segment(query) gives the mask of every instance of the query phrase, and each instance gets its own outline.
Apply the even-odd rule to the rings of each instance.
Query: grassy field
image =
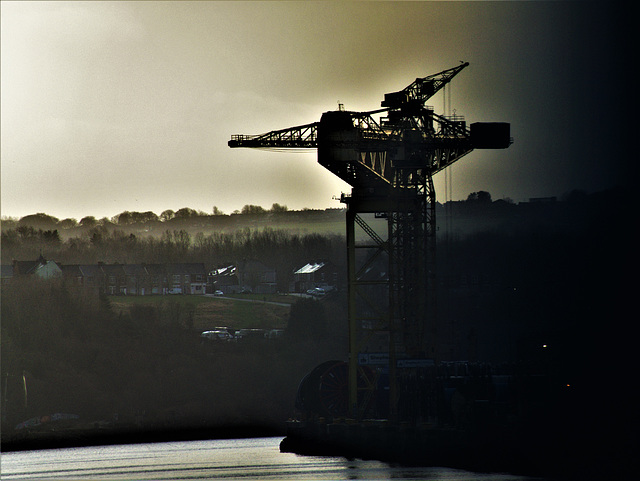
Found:
[[[171,305],[180,309],[184,312],[193,312],[193,329],[199,331],[209,330],[216,327],[247,328],[286,328],[291,303],[295,302],[296,298],[292,296],[251,294],[227,298],[189,295],[161,296],[126,296],[110,298],[112,308],[116,314],[129,314],[132,305],[143,305],[155,307],[160,311],[165,310]],[[290,306],[279,305],[272,303],[286,303]]]

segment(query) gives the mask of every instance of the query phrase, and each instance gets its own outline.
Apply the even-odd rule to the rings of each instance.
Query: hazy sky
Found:
[[[575,188],[593,192],[619,183],[619,155],[612,148],[621,135],[615,125],[627,109],[621,81],[622,37],[613,14],[618,2],[193,2],[119,1],[61,2],[1,1],[1,214],[16,217],[43,211],[57,217],[112,216],[126,210],[159,212],[188,207],[211,213],[214,204],[228,214],[248,203],[270,207],[275,201],[292,209],[341,207],[333,198],[350,188],[316,163],[316,153],[287,153],[226,147],[232,133],[254,134],[316,121],[324,111],[335,110],[340,101],[349,111],[378,109],[384,93],[401,89],[416,79],[458,65],[462,59],[471,63],[452,83],[451,106],[468,121],[508,121],[516,143],[506,150],[473,152],[452,167],[454,200],[479,190],[518,201],[537,196],[559,196]],[[437,94],[430,103],[439,114],[443,108],[443,94]],[[436,192],[444,201],[443,174],[436,177]]]

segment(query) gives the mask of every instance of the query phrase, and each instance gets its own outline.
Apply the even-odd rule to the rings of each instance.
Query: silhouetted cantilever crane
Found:
[[[231,147],[282,148],[317,148],[319,163],[353,187],[351,196],[343,195],[341,200],[347,205],[348,291],[350,349],[349,366],[349,398],[350,414],[358,418],[358,388],[356,384],[358,354],[375,349],[366,345],[382,335],[389,347],[390,405],[391,417],[397,417],[397,395],[395,391],[396,357],[415,360],[403,365],[424,366],[435,357],[435,193],[432,176],[476,148],[506,148],[511,144],[509,123],[473,123],[468,130],[461,117],[445,117],[436,114],[424,103],[469,64],[463,64],[427,77],[417,79],[403,90],[386,94],[380,109],[366,112],[332,111],[323,113],[319,122],[273,131],[260,135],[234,135],[227,144]],[[361,215],[369,213],[387,219],[386,240],[367,224]],[[356,223],[370,239],[364,243],[356,243]],[[426,408],[430,413],[418,412],[417,416],[432,415],[433,408]],[[372,116],[377,114],[387,114],[377,122]]]

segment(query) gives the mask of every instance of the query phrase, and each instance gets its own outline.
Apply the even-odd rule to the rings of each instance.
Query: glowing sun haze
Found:
[[[249,203],[270,207],[275,201],[292,209],[341,207],[332,197],[350,188],[316,163],[315,151],[286,153],[227,148],[227,141],[233,133],[255,134],[316,121],[324,111],[336,109],[339,101],[349,110],[378,109],[384,93],[401,89],[416,79],[468,61],[470,65],[452,82],[451,107],[471,121],[510,121],[515,144],[506,151],[475,151],[453,166],[453,199],[464,198],[471,192],[487,189],[495,198],[509,197],[517,201],[535,196],[560,195],[575,188],[591,191],[616,185],[620,171],[615,162],[601,162],[609,141],[597,139],[598,115],[593,111],[594,91],[606,82],[607,72],[618,67],[618,29],[610,2],[156,2],[1,2],[1,184],[2,216],[20,217],[41,211],[57,217],[112,216],[125,210],[159,212],[188,207],[211,213],[213,205],[228,213]],[[442,113],[444,96],[438,93],[429,104]],[[436,178],[436,189],[442,198],[443,178]],[[616,98],[606,99],[616,109]]]

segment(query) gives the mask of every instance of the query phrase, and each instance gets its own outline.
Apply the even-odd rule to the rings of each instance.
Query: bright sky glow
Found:
[[[112,216],[125,210],[158,212],[188,207],[210,212],[214,204],[227,213],[251,203],[269,208],[274,201],[294,209],[341,207],[333,198],[350,188],[316,163],[315,152],[290,154],[227,148],[227,141],[233,133],[254,134],[316,121],[324,111],[336,109],[339,101],[349,110],[377,109],[385,93],[401,89],[417,78],[457,65],[462,59],[471,63],[453,82],[451,106],[468,121],[511,121],[515,144],[506,151],[475,151],[453,167],[453,199],[465,198],[471,191],[488,190],[494,198],[509,197],[517,201],[536,196],[560,195],[574,188],[597,190],[617,183],[615,164],[601,161],[607,146],[596,137],[593,86],[604,84],[606,72],[616,66],[616,33],[608,3],[556,2],[73,2],[1,2],[1,215],[19,217],[41,211],[59,217]],[[442,112],[443,96],[432,99],[436,112]],[[436,178],[436,188],[442,199],[444,175]]]

